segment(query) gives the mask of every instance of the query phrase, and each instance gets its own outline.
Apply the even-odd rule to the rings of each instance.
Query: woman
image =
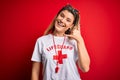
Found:
[[[43,80],[81,80],[78,70],[76,65],[78,65],[80,69],[84,72],[88,72],[89,71],[90,59],[84,43],[84,41],[80,33],[79,16],[79,12],[70,5],[66,5],[60,10],[51,24],[45,32],[45,35],[37,39],[37,41],[34,50],[33,55],[31,59],[33,61],[32,74],[32,80],[39,80],[40,63],[42,62],[43,66]]]

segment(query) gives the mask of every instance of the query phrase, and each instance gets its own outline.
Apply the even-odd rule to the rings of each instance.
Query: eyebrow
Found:
[[[63,14],[65,17],[65,13],[63,11],[59,14]],[[67,20],[68,18],[71,22],[71,18],[67,17]]]

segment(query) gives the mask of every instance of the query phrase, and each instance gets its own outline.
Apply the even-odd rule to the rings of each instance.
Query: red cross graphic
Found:
[[[58,55],[54,55],[53,58],[53,60],[58,60],[59,65],[60,64],[63,64],[62,58],[63,59],[67,58],[67,54],[62,54],[62,51],[58,51]]]

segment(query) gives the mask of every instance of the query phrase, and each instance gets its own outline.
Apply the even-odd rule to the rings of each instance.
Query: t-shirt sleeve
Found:
[[[37,40],[34,48],[32,56],[31,61],[40,62],[41,62],[41,42],[38,40]]]

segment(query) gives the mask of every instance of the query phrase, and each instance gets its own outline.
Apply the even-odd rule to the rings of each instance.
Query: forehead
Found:
[[[65,16],[66,17],[70,19],[74,20],[74,17],[72,13],[67,10],[64,10],[59,13],[61,14],[62,12]]]

